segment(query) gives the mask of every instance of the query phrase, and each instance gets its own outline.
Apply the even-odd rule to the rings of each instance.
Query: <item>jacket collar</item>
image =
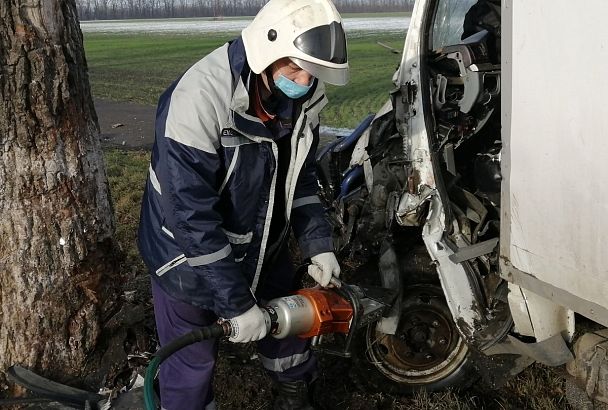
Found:
[[[239,37],[229,43],[228,50],[228,57],[232,74],[233,92],[230,107],[234,114],[234,124],[237,129],[247,134],[271,138],[272,135],[260,119],[254,116],[247,114],[249,107],[250,98],[249,93],[250,84],[253,80],[254,76],[248,64],[242,37]],[[318,81],[310,98],[303,102],[301,112],[305,112],[310,105],[314,104],[324,96],[324,87]]]
[[[245,114],[249,108],[249,93],[250,81],[254,80],[251,70],[248,64],[242,38],[239,37],[229,43],[228,52],[228,56],[232,75],[233,93],[230,108],[237,113],[241,114]]]

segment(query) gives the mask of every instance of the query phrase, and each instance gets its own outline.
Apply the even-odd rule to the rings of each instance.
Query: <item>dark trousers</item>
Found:
[[[193,344],[178,351],[161,364],[159,377],[162,408],[168,410],[212,410],[216,408],[212,388],[212,382],[218,347],[218,340],[210,340]],[[317,363],[309,348],[309,341],[295,337],[290,337],[280,340],[269,336],[257,342],[259,357],[263,365],[273,379],[280,382],[302,380],[309,382],[315,378]],[[160,344],[164,346],[176,338],[197,328],[209,325],[216,321],[217,317],[213,312],[195,307],[172,298],[153,280],[152,285],[155,317]],[[299,284],[295,283],[295,272],[286,249],[279,256],[271,268],[266,273],[266,278],[256,293],[259,302],[288,294]]]

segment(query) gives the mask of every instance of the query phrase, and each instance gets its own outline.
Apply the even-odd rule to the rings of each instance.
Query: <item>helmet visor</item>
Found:
[[[341,23],[334,21],[331,24],[318,26],[311,29],[303,33],[294,40],[295,47],[304,53],[317,59],[337,64],[343,64],[347,63],[347,58],[346,37]]]
[[[301,68],[322,81],[331,84],[341,86],[347,84],[349,79],[348,72],[348,66],[346,65],[341,68],[333,68],[310,62],[297,58],[291,57],[290,59]]]

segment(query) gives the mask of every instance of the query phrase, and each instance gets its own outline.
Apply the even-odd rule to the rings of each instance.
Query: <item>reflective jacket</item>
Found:
[[[255,304],[254,293],[258,283],[266,249],[276,187],[277,146],[270,132],[259,119],[246,113],[249,107],[248,83],[253,77],[248,66],[241,38],[217,49],[198,62],[161,95],[157,109],[154,142],[148,178],[143,198],[138,238],[140,252],[153,277],[168,294],[184,302],[213,311],[221,317],[230,318],[245,312]],[[318,144],[319,111],[328,103],[320,82],[301,106],[291,137],[291,157],[285,185],[286,220],[291,224],[304,258],[333,250],[330,228],[317,195],[314,155]]]

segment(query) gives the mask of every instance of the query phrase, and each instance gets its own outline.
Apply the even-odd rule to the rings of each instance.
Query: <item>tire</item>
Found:
[[[479,377],[475,364],[474,356],[458,333],[440,285],[427,283],[407,286],[403,296],[401,318],[395,335],[385,334],[378,330],[376,323],[370,324],[364,332],[360,332],[356,341],[355,366],[355,382],[365,390],[371,389],[392,394],[410,394],[419,390],[425,390],[430,392],[443,390],[447,388],[464,389],[473,384]]]

